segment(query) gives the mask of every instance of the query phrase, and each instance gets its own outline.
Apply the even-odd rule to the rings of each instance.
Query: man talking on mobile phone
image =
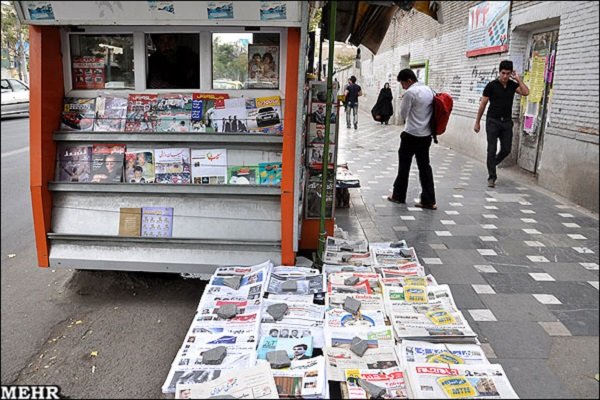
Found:
[[[513,126],[512,115],[512,109],[515,92],[526,97],[529,93],[529,88],[524,84],[519,75],[513,68],[513,63],[509,59],[500,62],[498,78],[488,83],[484,89],[481,99],[474,128],[475,134],[480,132],[480,122],[488,102],[490,103],[486,119],[488,187],[494,188],[497,179],[496,168],[499,163],[510,154],[512,145]],[[497,154],[497,145],[500,140],[500,150]]]

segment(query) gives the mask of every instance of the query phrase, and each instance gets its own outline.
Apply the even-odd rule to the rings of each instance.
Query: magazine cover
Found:
[[[61,130],[80,131],[91,131],[93,128],[96,108],[95,104],[97,99],[93,98],[81,98],[69,97],[64,99],[64,105],[61,120]]]
[[[191,116],[193,107],[191,94],[159,94],[157,102],[157,109],[156,113],[157,117],[157,132],[187,132],[191,131]]]
[[[132,183],[153,183],[155,179],[154,152],[150,149],[142,149],[128,148],[125,155],[125,182]]]
[[[248,128],[251,132],[270,133],[275,133],[282,134],[283,131],[281,103],[281,98],[278,96],[269,96],[267,97],[261,97],[253,99],[250,98],[246,103],[248,123]]]
[[[94,144],[92,148],[92,178],[91,182],[121,182],[123,177],[123,172],[125,149],[126,149],[125,145],[109,144]]]
[[[228,168],[228,178],[227,182],[230,184],[259,184],[259,180],[258,177],[259,175],[257,166],[232,166]]]
[[[92,146],[73,146],[66,144],[59,144],[57,152],[57,163],[56,180],[63,182],[88,182],[91,180],[92,150]]]
[[[282,176],[282,162],[264,162],[258,165],[259,170],[260,184],[271,185],[280,185]]]
[[[264,88],[275,89],[279,89],[279,46],[269,46],[248,44],[248,80],[246,81],[248,89]]]
[[[168,238],[172,237],[173,212],[173,208],[169,207],[142,207],[142,215],[141,236],[146,237],[159,237]]]
[[[215,128],[216,122],[213,121],[213,116],[215,109],[224,108],[224,100],[229,98],[229,94],[217,93],[192,93],[192,102],[196,101],[201,101],[201,106],[197,104],[192,122],[192,131],[197,132],[205,132],[210,133],[215,132]],[[202,111],[200,120],[196,119],[198,110]]]
[[[212,124],[215,132],[226,133],[245,133],[249,131],[247,124],[248,124],[246,107],[242,105],[242,107],[215,109],[212,117],[213,121]]]
[[[308,156],[308,163],[311,168],[316,168],[321,169],[323,163],[324,145],[313,145],[307,148]],[[335,145],[330,144],[328,151],[328,162],[329,168],[333,168],[335,153]]]
[[[128,101],[124,98],[109,96],[101,96],[96,99],[96,117],[94,125],[94,131],[101,132],[121,132],[125,130],[125,125]]]
[[[180,184],[191,183],[190,158],[190,148],[164,148],[155,150],[155,183],[163,183]]]
[[[154,94],[129,94],[125,130],[127,132],[154,132],[156,128],[156,108],[158,95]]]
[[[307,138],[308,142],[307,145],[321,145],[325,143],[325,124],[320,124],[310,122],[309,129]],[[335,143],[335,131],[333,128],[330,132],[330,143]]]
[[[105,59],[101,57],[91,56],[74,56],[72,59],[72,71],[73,89],[105,89],[106,73]]]
[[[311,107],[310,122],[323,125],[326,123],[326,103],[318,102],[312,102]],[[332,128],[332,132],[335,132],[335,126],[337,119],[336,111],[336,107],[332,107],[331,115],[330,120],[330,127]]]
[[[306,218],[319,218],[320,215],[322,176],[320,171],[316,170],[309,170],[306,199]],[[334,195],[333,170],[329,169],[328,178],[326,206],[326,218],[331,218],[333,213],[332,207]]]
[[[192,179],[194,184],[225,184],[227,181],[227,156],[226,149],[191,149],[192,169]]]

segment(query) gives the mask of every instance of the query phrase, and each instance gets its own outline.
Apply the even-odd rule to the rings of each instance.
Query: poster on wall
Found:
[[[78,56],[73,58],[72,64],[73,84],[73,89],[103,89],[105,86],[105,66],[103,58],[92,56]]]
[[[54,20],[55,18],[54,13],[51,2],[41,1],[31,1],[26,3],[28,13],[31,20]]]
[[[467,44],[467,57],[472,57],[487,54],[499,53],[508,51],[508,36],[510,5],[510,1],[485,1],[469,9]]]
[[[234,19],[233,2],[231,1],[212,1],[208,3],[207,9],[208,19]]]
[[[256,88],[262,88],[279,89],[279,46],[269,46],[248,44],[248,75],[247,86],[249,89]]]
[[[260,20],[283,20],[287,19],[287,6],[285,2],[281,1],[261,1],[260,16]]]
[[[175,14],[175,9],[172,1],[165,1],[147,0],[150,12],[151,11],[159,11],[168,13],[173,14]]]

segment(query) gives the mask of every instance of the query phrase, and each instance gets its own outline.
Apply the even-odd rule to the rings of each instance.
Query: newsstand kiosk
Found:
[[[300,242],[316,248],[318,236],[317,221],[308,221],[302,235],[306,180],[304,168],[306,105],[306,43],[309,13],[308,2],[172,1],[91,2],[85,1],[15,1],[20,21],[30,25],[30,182],[38,263],[40,267],[168,272],[187,272],[209,276],[218,265],[251,265],[270,259],[277,265],[293,265]],[[280,98],[280,117],[271,115],[273,109],[261,108],[262,119],[281,119],[281,132],[254,131],[234,132],[233,128],[182,132],[115,130],[63,130],[64,99],[145,94],[161,95],[166,93],[227,94],[229,98]],[[242,186],[228,181],[215,183],[132,183],[124,178],[119,182],[66,181],[57,179],[58,149],[66,145],[76,146],[113,145],[154,150],[159,149],[226,149],[228,167],[235,165],[255,166],[267,162],[281,162],[281,181],[274,185],[258,184],[258,179]],[[158,50],[156,35],[174,36],[175,44],[188,50],[184,63],[194,65],[195,86],[152,86],[150,57]],[[124,210],[144,207],[168,208],[172,210],[170,234],[160,237],[119,234]],[[271,49],[271,70],[265,81],[255,80],[250,63],[257,52],[265,58],[265,48]],[[332,215],[327,224],[330,235],[333,227]]]

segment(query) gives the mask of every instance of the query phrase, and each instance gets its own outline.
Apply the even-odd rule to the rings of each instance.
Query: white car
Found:
[[[5,78],[1,79],[1,117],[3,118],[7,116],[29,113],[29,86],[23,82],[17,79]]]

